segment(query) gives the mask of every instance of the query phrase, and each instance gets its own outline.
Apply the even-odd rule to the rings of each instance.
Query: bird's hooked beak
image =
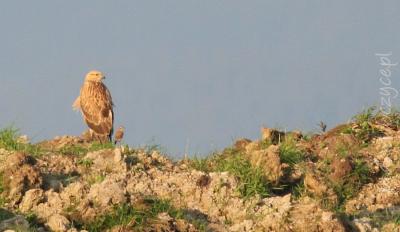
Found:
[[[102,80],[105,80],[106,78],[106,76],[102,76]]]

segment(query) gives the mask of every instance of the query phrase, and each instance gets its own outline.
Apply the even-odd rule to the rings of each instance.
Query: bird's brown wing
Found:
[[[81,90],[80,103],[84,119],[87,124],[92,130],[98,134],[103,135],[111,136],[113,129],[113,122],[114,118],[113,111],[113,105],[111,96],[108,90],[104,84],[100,83],[92,83],[88,82],[90,83],[85,83]]]

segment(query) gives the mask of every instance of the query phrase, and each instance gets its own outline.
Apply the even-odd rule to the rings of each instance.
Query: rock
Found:
[[[177,231],[186,232],[198,232],[198,231],[195,226],[189,223],[184,220],[180,219],[179,219],[177,220],[176,221],[176,227]]]
[[[383,166],[387,169],[391,168],[393,166],[393,162],[391,158],[387,157],[385,157],[383,161]]]
[[[242,138],[240,139],[238,139],[234,144],[235,149],[241,150],[245,150],[247,145],[251,143],[252,141],[250,139]]]
[[[308,192],[312,194],[315,198],[319,200],[323,200],[332,205],[336,204],[338,199],[337,196],[333,190],[327,186],[325,182],[321,180],[320,175],[317,175],[314,171],[310,170],[308,170],[305,176],[304,181],[304,186],[307,191]]]
[[[43,203],[38,204],[37,206],[33,208],[33,212],[37,215],[37,217],[44,220],[48,220],[49,217],[56,214],[60,214],[63,212],[64,208],[64,203],[60,197],[60,194],[51,190],[49,190],[44,193],[44,199]]]
[[[1,167],[2,171],[4,169],[14,169],[19,167],[25,164],[28,164],[33,165],[35,161],[34,160],[33,158],[21,152],[16,152],[9,156],[8,156],[4,163]]]
[[[17,142],[23,144],[28,144],[30,142],[28,136],[26,135],[22,135],[17,138]]]
[[[382,226],[381,231],[384,232],[400,232],[400,225],[397,224],[399,223],[389,223],[387,224]]]
[[[392,148],[394,143],[394,137],[390,136],[385,136],[387,137],[380,137],[373,140],[373,144],[377,150],[388,150]]]
[[[275,129],[268,128],[262,127],[261,130],[262,140],[265,141],[269,141],[273,144],[278,144],[283,141],[285,137],[285,133],[283,132],[281,132]]]
[[[254,223],[252,220],[246,220],[240,223],[230,227],[229,230],[229,231],[236,232],[243,232],[252,231]]]
[[[371,223],[371,219],[367,218],[363,218],[359,219],[355,219],[353,222],[355,229],[360,232],[379,232],[379,230],[375,228],[372,227]]]
[[[79,214],[80,219],[84,221],[93,221],[99,213],[103,213],[104,209],[98,210],[94,208],[93,201],[92,203],[89,199],[85,199],[81,201],[80,200],[79,204],[76,209]]]
[[[302,135],[301,131],[295,130],[293,131],[292,131],[288,133],[287,132],[287,136],[290,136],[293,140],[298,141],[300,141],[303,137],[303,133]]]
[[[124,157],[123,158],[122,152],[120,148],[116,148],[115,150],[114,148],[114,161],[115,163],[119,163],[123,161]]]
[[[19,206],[21,212],[26,213],[30,212],[32,208],[38,205],[42,201],[44,197],[44,193],[42,189],[31,189],[26,192],[24,197],[23,197],[22,201]]]
[[[245,150],[246,154],[251,154],[251,153],[260,149],[261,149],[261,146],[259,141],[253,141],[255,142],[251,142],[246,145]]]
[[[68,231],[68,230],[70,227],[70,223],[68,219],[61,215],[57,214],[51,216],[50,217],[47,223],[46,224],[52,231],[61,232]]]
[[[355,198],[348,201],[345,206],[346,210],[346,213],[352,213],[356,212],[360,210],[367,210],[371,212],[374,212],[378,210],[383,210],[391,207],[400,204],[400,174],[392,177],[381,178],[377,183],[371,183],[364,186]]]
[[[159,220],[164,221],[171,221],[174,219],[166,212],[165,212],[158,214],[157,217]]]
[[[252,221],[255,223],[253,231],[291,231],[287,222],[287,218],[289,218],[289,213],[292,208],[291,198],[291,194],[288,194],[282,197],[273,197],[262,199],[259,203],[258,201],[258,206],[253,209],[255,217],[259,219]],[[251,215],[253,212],[250,211]]]
[[[335,183],[340,183],[345,179],[343,178],[347,176],[350,174],[352,170],[352,166],[350,160],[347,158],[343,158],[335,157],[332,162],[330,166],[332,172],[330,175],[330,180]]]
[[[0,222],[0,231],[11,230],[17,228],[18,228],[18,231],[29,231],[29,222],[22,216],[19,215],[14,217]]]
[[[341,222],[335,217],[333,213],[321,209],[317,202],[307,197],[302,199],[298,203],[294,205],[290,213],[291,231],[306,232],[317,232],[321,231],[340,232],[346,232],[345,228]]]
[[[50,175],[48,176],[52,176],[69,175],[75,173],[78,171],[78,166],[77,166],[75,158],[73,156],[54,154],[51,155],[48,155],[43,157],[41,161],[38,162],[40,167],[41,166],[45,166],[48,173],[53,173],[59,175]]]
[[[308,191],[318,197],[322,197],[328,192],[328,188],[322,180],[321,181],[315,173],[309,171],[309,172],[306,173],[304,180],[304,185],[307,191]]]
[[[172,164],[171,160],[169,160],[166,156],[161,154],[160,151],[156,150],[152,151],[152,152],[150,156],[151,157],[153,161],[152,163],[155,164],[161,164],[165,166],[170,166]]]
[[[33,158],[26,155],[22,153],[14,153],[8,157],[4,163],[4,167],[8,167],[4,169],[4,186],[7,191],[8,198],[11,200],[11,205],[17,204],[22,198],[25,192],[33,188],[39,188],[42,184],[42,179],[40,171],[32,164],[35,162]]]
[[[108,178],[103,181],[103,182],[96,184],[92,186],[88,195],[88,198],[100,204],[101,207],[109,207],[113,205],[126,203],[127,201],[125,188],[123,184],[115,181],[109,178]]]
[[[101,172],[124,172],[128,169],[127,168],[126,162],[124,162],[122,154],[121,154],[119,149],[114,149],[116,150],[103,150],[92,152],[87,153],[87,154],[84,159],[92,160],[93,162],[91,168]]]
[[[348,156],[358,151],[360,146],[359,142],[355,136],[350,134],[336,134],[330,135],[329,131],[325,137],[324,135],[320,141],[316,140],[318,144],[315,144],[316,151],[314,152],[322,159],[333,159],[336,155],[341,153],[346,152]]]
[[[79,182],[76,182],[72,183],[65,188],[63,190],[60,194],[61,199],[68,205],[73,204],[80,201],[80,200],[84,198],[84,196],[87,192],[86,187],[83,183]]]
[[[283,163],[282,166],[283,173],[285,174],[283,180],[286,183],[292,183],[290,184],[298,183],[304,175],[304,171],[299,164],[295,164],[291,166],[288,164]]]
[[[251,164],[256,167],[260,167],[264,172],[265,175],[268,180],[274,183],[278,183],[282,175],[283,175],[281,165],[279,151],[279,146],[273,145],[271,145],[266,149],[255,151],[247,155],[248,159],[249,159]]]

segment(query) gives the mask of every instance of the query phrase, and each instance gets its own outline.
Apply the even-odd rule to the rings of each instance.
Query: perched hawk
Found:
[[[101,81],[106,78],[104,76],[100,71],[90,71],[86,76],[84,83],[80,91],[80,95],[73,104],[73,108],[76,110],[81,110],[84,119],[90,130],[91,137],[95,136],[102,141],[106,137],[110,142],[113,131],[113,125],[114,119],[112,98],[110,93],[106,86]]]

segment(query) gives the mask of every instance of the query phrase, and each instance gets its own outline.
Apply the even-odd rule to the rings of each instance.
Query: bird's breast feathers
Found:
[[[113,124],[113,104],[112,100],[111,95],[107,88],[103,83],[99,83],[87,81],[84,84],[81,89],[80,100],[80,105],[84,118],[87,123],[92,129],[98,133],[103,134],[108,133],[112,130]]]

